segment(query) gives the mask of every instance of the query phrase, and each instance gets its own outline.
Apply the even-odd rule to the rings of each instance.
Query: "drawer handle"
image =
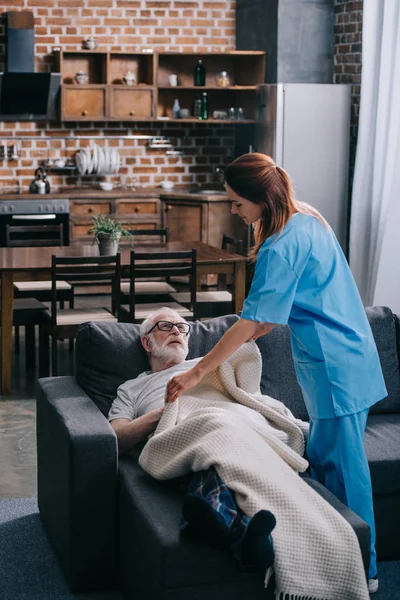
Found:
[[[129,113],[130,117],[131,116],[135,115],[135,111],[133,110],[132,109]]]
[[[135,207],[134,210],[135,213],[139,213],[140,212],[140,208],[139,207]]]
[[[89,111],[85,110],[83,111],[82,112],[82,116],[85,116],[89,113],[87,112]]]
[[[171,211],[173,207],[171,206],[173,205],[167,205],[166,208],[166,212]]]
[[[88,213],[93,213],[93,208],[88,208]]]

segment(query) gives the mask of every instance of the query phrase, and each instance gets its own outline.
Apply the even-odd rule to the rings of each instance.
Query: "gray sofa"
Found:
[[[76,344],[76,377],[52,377],[38,380],[37,396],[38,504],[43,525],[71,589],[77,591],[113,588],[121,588],[126,598],[134,600],[186,599],[195,600],[204,598],[250,600],[272,597],[272,592],[263,588],[263,573],[242,572],[228,553],[207,547],[192,539],[180,539],[179,530],[184,481],[159,482],[152,479],[137,465],[139,448],[118,459],[116,438],[106,416],[119,384],[148,368],[147,359],[140,343],[138,326],[129,324],[88,323],[80,327]],[[387,307],[366,309],[378,347],[389,396],[371,409],[365,440],[371,470],[376,518],[378,559],[400,559],[400,433],[399,320]],[[263,358],[262,391],[286,403],[297,416],[307,420],[307,414],[295,376],[287,326],[277,326],[269,335],[257,340]],[[190,358],[205,354],[238,317],[231,315],[195,323],[190,342]],[[356,531],[366,567],[368,561],[369,527],[320,485],[306,477],[307,481],[348,519]]]

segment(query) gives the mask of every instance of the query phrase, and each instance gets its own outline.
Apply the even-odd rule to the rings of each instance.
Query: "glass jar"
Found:
[[[227,87],[231,85],[231,80],[229,74],[225,71],[223,71],[216,74],[216,82],[219,87]]]

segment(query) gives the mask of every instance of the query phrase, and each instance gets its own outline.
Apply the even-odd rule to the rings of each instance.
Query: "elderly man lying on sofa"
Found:
[[[184,521],[182,527],[200,534],[213,544],[229,548],[244,566],[266,569],[266,586],[274,570],[276,592],[309,597],[338,597],[367,598],[368,594],[358,542],[352,528],[340,515],[297,475],[307,469],[307,462],[302,458],[307,424],[295,418],[283,404],[259,393],[261,361],[256,345],[251,341],[236,352],[230,360],[186,397],[164,409],[164,395],[167,382],[175,374],[191,368],[199,359],[187,361],[189,325],[176,313],[163,309],[147,318],[141,327],[141,342],[148,354],[151,370],[120,386],[108,417],[117,436],[120,453],[130,450],[154,432],[141,454],[140,464],[148,473],[161,480],[194,473],[182,506]],[[278,521],[273,535],[276,558],[274,568],[269,568],[274,556],[270,534],[275,525],[275,514]]]
[[[118,395],[111,408],[108,417],[117,436],[120,454],[130,450],[143,441],[155,430],[164,410],[164,400],[166,384],[174,374],[188,370],[201,359],[199,358],[186,361],[190,331],[190,325],[176,312],[166,307],[151,314],[141,325],[141,338],[142,344],[148,355],[151,371],[143,373],[133,380],[129,380],[118,388]],[[273,546],[270,534],[276,522],[272,512],[262,509],[250,520],[237,505],[233,495],[220,478],[213,467],[205,471],[201,471],[192,476],[182,507],[184,519],[180,530],[194,533],[215,547],[229,547],[237,560],[246,568],[265,569],[271,565],[273,560]],[[259,413],[254,412],[253,418],[264,419]],[[245,411],[252,410],[244,407]]]

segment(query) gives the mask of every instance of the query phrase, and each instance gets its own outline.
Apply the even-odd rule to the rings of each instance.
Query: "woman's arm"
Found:
[[[190,370],[180,375],[175,376],[168,382],[166,390],[166,402],[173,402],[185,392],[192,388],[199,383],[204,376],[217,367],[230,357],[242,344],[248,341],[252,337],[256,338],[269,332],[274,326],[274,324],[261,324],[257,322],[240,318],[224,335],[213,349],[194,367]]]

